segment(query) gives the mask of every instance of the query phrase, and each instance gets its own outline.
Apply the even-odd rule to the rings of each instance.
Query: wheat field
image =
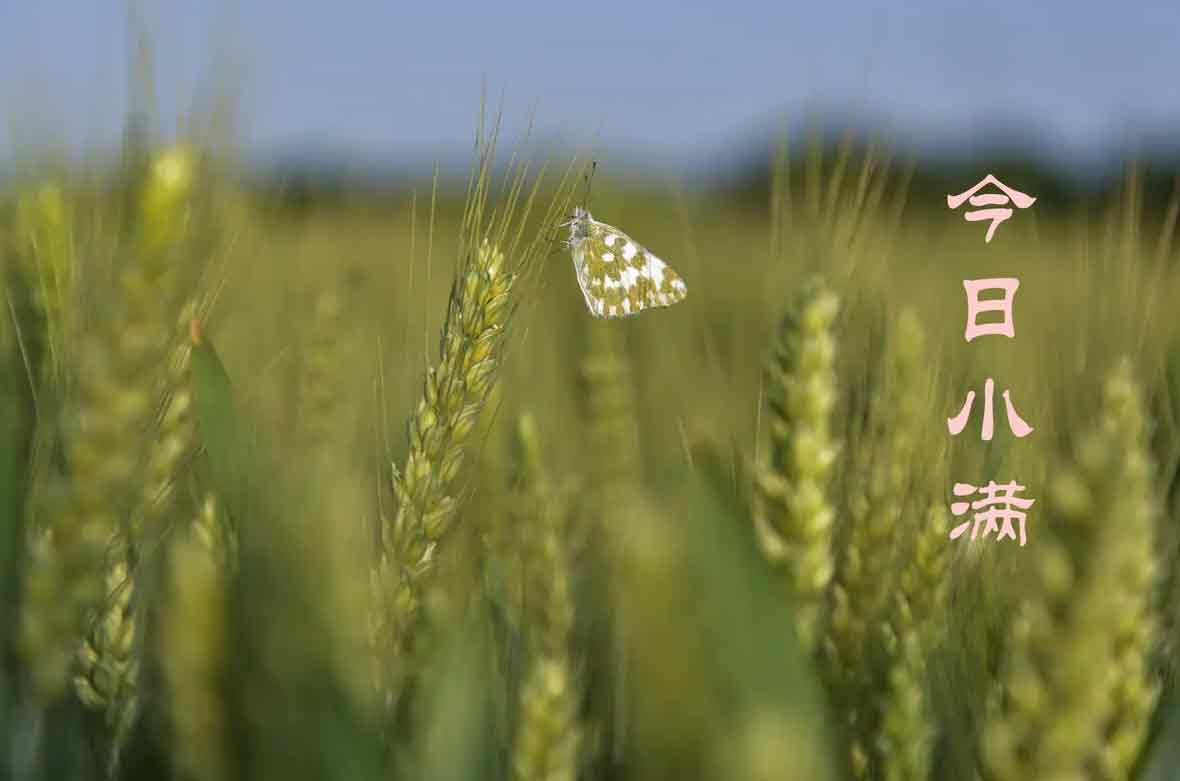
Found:
[[[0,249],[5,292],[0,349],[0,777],[19,779],[745,779],[1030,780],[1178,778],[1180,719],[1172,694],[1180,591],[1175,480],[1180,449],[1180,344],[1176,334],[1175,203],[1146,204],[1133,170],[1117,198],[1083,214],[1020,212],[989,242],[957,213],[908,199],[905,170],[880,147],[850,145],[772,164],[770,193],[754,205],[719,193],[595,176],[592,209],[666,259],[689,285],[684,303],[618,321],[590,317],[555,228],[581,200],[588,163],[496,149],[495,126],[482,128],[465,192],[441,179],[388,201],[295,211],[244,185],[223,149],[197,135],[167,141],[130,134],[116,166],[32,165],[0,195]],[[953,484],[1026,485],[1028,541],[950,539]],[[1013,338],[965,341],[964,279],[1018,276]],[[956,438],[944,423],[990,376],[1035,430],[1015,440],[996,401],[996,438],[981,442],[979,410]]]

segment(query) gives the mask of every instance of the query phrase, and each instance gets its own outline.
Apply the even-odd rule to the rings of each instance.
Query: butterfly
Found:
[[[570,249],[578,283],[591,314],[599,318],[617,318],[633,316],[648,308],[669,306],[683,300],[688,292],[685,283],[667,264],[615,227],[595,220],[586,208],[576,207],[571,219],[560,226],[569,228],[570,235],[564,244]]]

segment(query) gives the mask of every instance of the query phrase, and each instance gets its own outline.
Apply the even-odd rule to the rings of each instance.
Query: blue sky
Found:
[[[1140,126],[1180,126],[1180,2],[1094,3],[1045,0],[1023,4],[926,0],[802,3],[738,0],[707,4],[658,0],[511,3],[263,0],[188,2],[144,2],[153,39],[161,107],[169,115],[212,75],[225,50],[235,51],[243,108],[241,142],[253,158],[302,153],[395,164],[464,157],[471,148],[483,80],[494,101],[504,96],[506,136],[517,137],[535,106],[537,136],[571,145],[596,141],[603,154],[678,168],[707,165],[758,139],[777,124],[821,108],[876,115],[901,136],[967,145],[980,122],[1014,120],[1039,129],[1061,156],[1083,155]],[[0,124],[0,143],[17,127],[48,126],[76,147],[93,147],[116,139],[127,96],[128,22],[123,0],[0,0],[0,104],[9,121]]]

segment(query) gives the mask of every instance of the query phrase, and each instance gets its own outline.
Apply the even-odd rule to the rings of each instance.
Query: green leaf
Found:
[[[706,480],[685,481],[658,494],[681,498],[669,507],[645,503],[630,523],[623,612],[630,638],[629,687],[632,700],[628,742],[639,776],[650,778],[756,777],[768,763],[781,767],[782,777],[817,780],[837,778],[836,746],[824,692],[809,657],[795,637],[793,619],[774,578],[757,551],[747,514],[738,511],[726,481]]]
[[[244,513],[247,442],[239,421],[231,380],[212,343],[194,320],[192,331],[193,344],[191,362],[193,394],[198,432],[205,449],[212,478],[216,487],[229,509],[231,516],[240,518]]]

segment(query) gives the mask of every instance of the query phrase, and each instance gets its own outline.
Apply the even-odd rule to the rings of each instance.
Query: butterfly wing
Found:
[[[595,250],[589,237],[572,245],[572,256],[577,280],[584,297],[588,309],[596,317],[603,317],[605,301],[602,296],[603,286],[601,278],[596,281],[592,280],[591,269],[592,263],[590,259]]]
[[[667,264],[621,231],[608,224],[592,221],[586,236],[574,250],[574,261],[578,280],[588,307],[596,317],[616,318],[634,316],[644,309],[669,306],[684,299],[687,291],[685,283]]]

